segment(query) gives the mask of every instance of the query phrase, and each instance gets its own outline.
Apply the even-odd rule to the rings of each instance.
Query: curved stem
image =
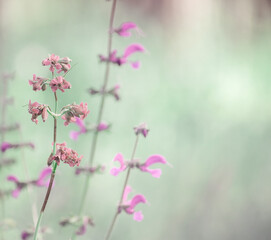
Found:
[[[37,224],[35,229],[34,240],[37,240],[38,233],[42,218],[43,215],[49,198],[53,184],[54,179],[57,166],[57,163],[54,161],[52,164],[52,171],[50,179],[50,182],[44,199],[43,203],[38,220]],[[58,118],[54,117],[54,122],[53,141],[53,155],[55,155],[56,151],[56,143],[57,125],[57,119]],[[55,99],[55,113],[57,110],[57,95],[55,91],[54,95]]]
[[[120,199],[118,207],[120,206],[122,205],[123,198],[125,190],[126,187],[130,176],[131,168],[128,163],[128,169],[124,183],[121,196]],[[110,225],[109,229],[106,235],[105,240],[109,240],[110,237],[116,221],[117,217],[119,214],[120,213],[118,208],[117,209],[117,210]],[[133,150],[131,158],[130,162],[131,161],[133,161],[137,147],[139,138],[139,135],[137,135]]]

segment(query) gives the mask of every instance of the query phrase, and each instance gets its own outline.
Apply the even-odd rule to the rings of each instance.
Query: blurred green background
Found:
[[[271,239],[271,192],[268,184],[271,173],[270,155],[271,127],[270,101],[271,97],[270,69],[271,39],[271,0],[237,0],[233,1],[213,0],[138,0],[118,0],[115,27],[126,21],[133,21],[143,30],[145,37],[133,36],[127,39],[114,36],[112,48],[122,52],[129,43],[138,42],[146,47],[148,54],[137,54],[134,58],[140,60],[143,66],[137,71],[128,66],[112,66],[109,87],[117,83],[121,85],[121,102],[107,98],[103,119],[113,124],[109,132],[102,132],[99,138],[95,162],[108,164],[106,173],[92,178],[85,213],[93,217],[96,227],[88,230],[86,235],[77,239],[103,239],[115,211],[124,179],[124,173],[115,178],[108,173],[115,153],[121,152],[129,159],[135,139],[132,127],[145,121],[151,130],[147,139],[140,139],[136,157],[144,160],[151,154],[163,154],[174,167],[162,166],[163,173],[160,179],[154,179],[149,175],[134,170],[129,183],[136,192],[144,194],[150,205],[140,206],[145,217],[142,223],[134,222],[131,216],[121,213],[111,239],[176,240]],[[15,97],[14,105],[8,108],[8,123],[21,123],[24,140],[35,142],[36,150],[10,151],[5,156],[18,158],[17,164],[1,170],[1,189],[12,189],[14,185],[5,181],[6,175],[15,174],[21,180],[25,179],[22,156],[27,160],[31,177],[35,179],[44,166],[51,151],[53,121],[50,119],[44,123],[40,120],[38,126],[33,123],[25,105],[30,100],[53,105],[52,91],[33,92],[27,81],[34,75],[49,76],[48,67],[42,67],[40,62],[52,52],[62,57],[68,56],[77,64],[67,76],[73,89],[59,94],[59,107],[74,102],[87,102],[91,112],[86,120],[93,124],[96,120],[100,98],[89,95],[86,90],[90,87],[99,88],[102,84],[105,66],[99,63],[97,55],[106,53],[107,35],[111,2],[88,0],[67,1],[38,0],[0,0],[0,21],[0,56],[1,72],[16,71],[16,76],[9,86],[9,95]],[[60,228],[58,224],[59,220],[77,212],[84,178],[74,176],[74,169],[63,164],[58,168],[55,184],[41,225],[53,228],[53,233],[45,235],[44,239],[58,240],[69,239],[72,227]],[[18,199],[9,198],[5,200],[6,217],[16,220],[18,228],[5,232],[6,239],[19,239],[20,232],[32,224],[30,200],[36,201],[39,210],[46,190],[35,188],[32,199],[25,190]],[[77,128],[72,124],[66,127],[60,122],[58,132],[58,142],[65,142],[83,156],[82,166],[86,164],[90,153],[91,134],[82,136],[75,143],[68,138],[69,132]],[[20,141],[19,133],[13,132],[6,135],[6,140],[13,142]]]

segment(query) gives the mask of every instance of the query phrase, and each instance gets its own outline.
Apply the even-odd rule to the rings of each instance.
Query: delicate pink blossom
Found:
[[[13,145],[7,142],[2,142],[1,147],[1,151],[4,152],[9,149],[13,147]]]
[[[37,117],[41,115],[42,117],[43,122],[45,122],[48,117],[47,108],[47,106],[42,104],[36,103],[38,102],[31,103],[31,100],[29,100],[29,103],[28,112],[33,115],[32,116],[31,120],[37,124],[38,122],[38,121]]]
[[[61,76],[59,76],[51,80],[50,85],[51,88],[53,92],[56,92],[57,90],[58,89],[63,92],[64,92],[65,89],[69,89],[71,88],[71,84],[67,81]]]
[[[68,123],[75,122],[76,122],[76,117],[77,117],[83,120],[88,115],[90,111],[88,110],[87,103],[81,103],[80,105],[72,104],[67,106],[68,109],[62,117],[63,120],[65,120],[64,125],[66,126],[70,124]]]
[[[120,172],[125,171],[125,170],[127,167],[125,162],[124,159],[123,155],[120,153],[119,153],[114,157],[113,161],[118,161],[120,163],[120,167],[118,168],[115,167],[111,169],[110,173],[114,176],[117,176]]]
[[[39,178],[36,180],[26,181],[28,182],[19,181],[17,177],[13,175],[9,175],[7,178],[7,180],[15,183],[16,187],[12,192],[12,196],[15,198],[17,198],[19,195],[22,189],[23,189],[28,185],[32,185],[40,187],[44,186],[48,187],[49,183],[49,181],[44,180],[50,175],[52,170],[48,168],[45,168],[45,170],[44,168],[40,174]]]
[[[83,156],[79,157],[77,152],[71,149],[66,147],[66,143],[61,143],[63,144],[56,144],[56,153],[54,156],[50,156],[51,160],[49,161],[51,162],[55,160],[58,165],[60,164],[60,161],[62,161],[65,163],[69,164],[70,167],[79,166],[82,158],[83,158]]]
[[[33,90],[36,91],[42,90],[44,91],[46,90],[46,86],[45,82],[49,79],[41,77],[37,77],[35,76],[37,75],[33,74],[33,79],[31,80],[29,80],[29,85],[32,85],[33,86]]]
[[[120,66],[124,64],[128,63],[134,68],[139,68],[140,65],[138,61],[129,61],[128,58],[129,57],[133,54],[137,52],[144,52],[145,50],[143,46],[139,44],[130,44],[125,50],[125,51],[123,55],[119,57],[117,57],[117,50],[112,51],[108,59],[107,57],[106,57],[102,55],[99,55],[100,61],[103,62],[110,62],[116,64]]]
[[[67,72],[71,67],[70,62],[72,61],[68,57],[62,58],[54,54],[52,54],[47,58],[42,61],[42,65],[46,66],[49,65],[50,65],[50,70],[53,74],[55,70],[55,69],[59,71],[56,72],[59,73],[62,71]]]
[[[52,171],[52,169],[48,167],[44,169],[43,169],[39,176],[39,177],[35,182],[36,186],[44,186],[48,187],[49,185],[50,179],[47,178],[51,175]]]
[[[146,123],[141,123],[143,124],[138,125],[140,126],[134,127],[134,131],[136,135],[142,134],[144,137],[147,137],[149,130],[147,127]]]
[[[135,207],[140,203],[145,203],[147,202],[144,196],[140,194],[134,196],[131,200],[127,200],[128,196],[128,195],[132,190],[133,189],[129,186],[126,186],[125,190],[124,191],[122,202],[121,206],[119,206],[119,211],[120,213],[122,209],[128,214],[132,215],[133,213],[133,218],[134,220],[139,222],[143,220],[144,217],[141,211],[135,212]]]
[[[108,124],[105,122],[101,122],[97,127],[97,131],[103,131],[108,129],[109,128],[109,124]]]
[[[124,22],[126,23],[122,23],[120,27],[116,29],[114,29],[114,33],[115,32],[121,36],[124,37],[130,37],[131,35],[131,30],[133,29],[138,30],[138,28],[136,24],[132,22]]]
[[[77,140],[79,136],[79,135],[83,134],[87,132],[87,129],[83,120],[78,117],[76,117],[76,121],[75,124],[79,127],[79,131],[71,131],[70,134],[70,138],[74,140]]]
[[[152,155],[147,159],[145,163],[140,165],[139,168],[141,171],[150,173],[153,177],[158,178],[160,178],[162,172],[161,169],[150,169],[149,167],[154,164],[158,163],[163,164],[167,164],[167,162],[165,158],[163,156],[159,155]]]

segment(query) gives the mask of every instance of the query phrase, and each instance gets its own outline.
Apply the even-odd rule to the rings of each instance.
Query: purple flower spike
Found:
[[[145,197],[143,195],[139,194],[134,196],[131,200],[127,200],[128,195],[132,190],[133,189],[129,186],[126,186],[125,191],[124,189],[123,201],[123,205],[119,207],[121,208],[119,209],[124,209],[124,211],[128,214],[132,215],[133,213],[133,218],[134,220],[139,222],[143,220],[144,217],[141,211],[135,212],[134,208],[140,203],[145,203],[147,202]]]
[[[146,123],[141,123],[143,124],[138,125],[140,126],[134,127],[134,131],[136,135],[141,134],[146,138],[148,134],[149,130],[147,127]]]
[[[118,28],[113,31],[115,32],[119,35],[123,37],[130,37],[131,35],[130,29],[131,30],[133,29],[138,30],[137,25],[135,23],[131,22],[126,22],[124,23]]]
[[[160,178],[162,172],[161,169],[153,169],[147,168],[150,166],[157,163],[166,164],[167,164],[167,162],[165,158],[163,156],[159,155],[153,155],[149,157],[144,164],[142,164],[139,168],[141,171],[150,173],[153,177],[158,178]]]
[[[79,135],[86,133],[87,131],[85,124],[83,120],[77,117],[76,118],[75,124],[79,127],[79,131],[71,131],[70,134],[70,138],[74,140],[78,140]]]
[[[118,153],[113,160],[114,161],[118,161],[120,163],[120,167],[118,168],[115,167],[111,169],[110,173],[114,176],[116,176],[121,172],[125,170],[127,166],[126,165],[124,161],[123,155],[120,153]]]
[[[50,179],[48,179],[46,180],[47,177],[51,175],[52,169],[48,167],[44,169],[43,169],[37,181],[35,182],[36,186],[44,186],[48,187],[49,185]]]
[[[4,152],[9,149],[13,147],[13,145],[7,142],[2,142],[1,147],[1,151]]]

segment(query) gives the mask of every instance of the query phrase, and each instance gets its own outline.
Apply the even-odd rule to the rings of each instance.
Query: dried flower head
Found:
[[[58,89],[63,92],[64,92],[65,89],[69,89],[71,88],[71,84],[67,81],[61,76],[59,76],[51,80],[50,85],[51,88],[53,92],[56,92],[57,90]]]
[[[40,90],[45,91],[46,89],[46,81],[48,80],[47,78],[39,77],[37,77],[34,73],[33,75],[33,79],[31,80],[29,80],[29,85],[32,85],[33,86],[33,90],[35,91],[39,91]]]
[[[72,60],[67,57],[63,58],[61,58],[58,56],[54,54],[52,54],[47,58],[42,61],[42,65],[45,66],[50,65],[50,69],[49,69],[53,74],[56,68],[57,71],[58,69],[57,73],[60,73],[62,71],[67,72],[71,67],[70,63]]]
[[[75,122],[76,122],[76,117],[81,119],[85,119],[85,118],[89,113],[90,111],[88,110],[87,103],[81,103],[80,105],[74,104],[69,105],[65,107],[67,109],[62,117],[63,120],[65,120],[64,125],[66,126],[70,124],[68,123]]]
[[[29,99],[28,112],[33,115],[32,116],[31,120],[37,124],[38,123],[38,119],[37,119],[41,114],[43,122],[45,122],[48,117],[47,108],[47,106],[43,104],[39,104],[38,102],[31,103],[31,99],[30,101]]]

